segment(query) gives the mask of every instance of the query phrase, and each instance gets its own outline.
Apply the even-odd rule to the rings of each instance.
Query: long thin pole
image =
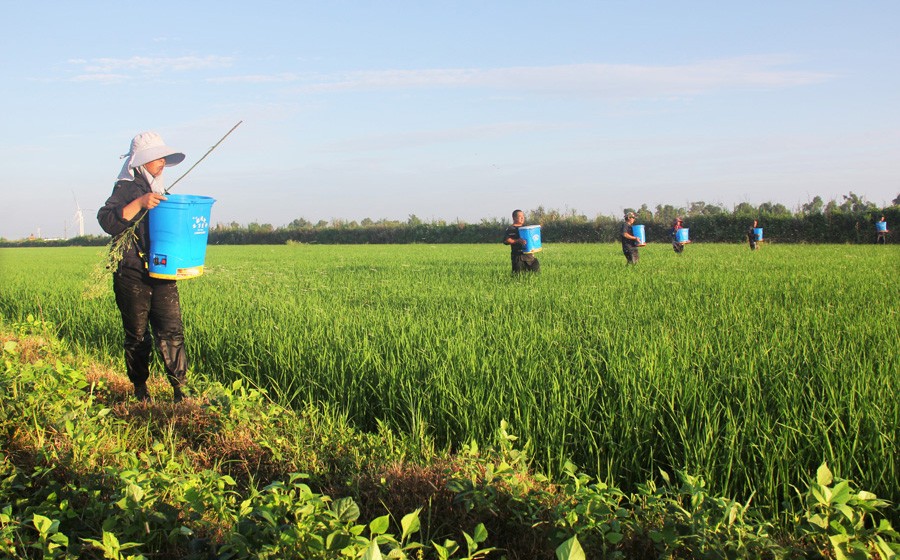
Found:
[[[182,179],[189,173],[202,161],[237,128],[243,121],[240,121],[233,127],[195,163],[182,175],[167,188],[165,190],[165,194],[168,194],[171,189]]]

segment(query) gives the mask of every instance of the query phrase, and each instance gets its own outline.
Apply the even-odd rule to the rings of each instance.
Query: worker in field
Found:
[[[539,273],[540,269],[540,263],[534,254],[526,253],[525,250],[527,243],[526,239],[522,238],[519,233],[519,228],[525,225],[525,214],[521,209],[515,209],[512,214],[513,223],[506,230],[503,242],[511,247],[511,255],[512,273],[518,273],[523,271]]]
[[[678,240],[678,231],[684,228],[683,222],[681,217],[676,217],[674,222],[670,231],[670,236],[672,241],[673,249],[676,254],[680,254],[683,252],[685,243]]]
[[[749,246],[751,250],[757,250],[758,246],[759,238],[756,230],[758,226],[756,225],[758,224],[757,220],[754,220],[751,226],[748,230],[747,235]]]
[[[134,137],[110,197],[98,212],[97,219],[103,230],[115,238],[113,247],[122,246],[123,250],[113,273],[113,288],[124,331],[124,354],[127,375],[134,386],[134,395],[139,401],[148,402],[152,399],[147,387],[153,340],[162,358],[168,380],[172,386],[174,401],[179,403],[185,396],[187,364],[180,299],[176,281],[151,277],[148,270],[149,236],[147,212],[166,200],[163,176],[163,169],[184,161],[185,155],[166,145],[156,132],[144,132]]]
[[[876,223],[876,244],[886,244],[886,237],[888,232],[887,228],[887,224],[884,216],[881,216],[880,221]]]
[[[623,253],[628,264],[636,264],[639,259],[639,254],[638,250],[639,240],[633,233],[632,227],[636,217],[633,212],[627,212],[620,227],[620,237]]]

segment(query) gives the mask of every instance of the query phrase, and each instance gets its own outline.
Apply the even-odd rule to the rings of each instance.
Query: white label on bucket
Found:
[[[200,235],[205,234],[208,226],[205,216],[198,216],[194,218],[194,222],[192,227],[195,235]]]

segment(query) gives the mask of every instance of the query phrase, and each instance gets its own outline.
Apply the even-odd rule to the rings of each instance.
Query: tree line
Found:
[[[757,206],[744,202],[730,209],[701,201],[691,202],[686,206],[658,205],[652,209],[645,204],[638,208],[625,208],[637,215],[636,224],[644,224],[648,242],[669,242],[669,229],[676,217],[682,217],[693,241],[721,243],[742,242],[753,220],[758,220],[767,240],[782,243],[872,243],[875,238],[874,223],[883,216],[895,229],[900,226],[900,194],[888,208],[881,208],[851,191],[840,200],[824,201],[819,195],[793,211],[779,203],[766,202]],[[486,218],[477,223],[437,220],[426,222],[411,214],[406,221],[364,219],[358,222],[338,219],[313,223],[301,217],[281,227],[253,222],[244,226],[238,223],[218,224],[210,229],[209,243],[226,245],[303,243],[326,244],[499,243],[511,218]],[[540,224],[543,241],[547,243],[617,242],[622,216],[598,215],[592,219],[574,210],[561,211],[539,207],[525,211],[527,225]],[[83,236],[65,240],[48,240],[32,239],[16,241],[0,240],[0,246],[78,246],[103,245],[109,242],[109,236]]]

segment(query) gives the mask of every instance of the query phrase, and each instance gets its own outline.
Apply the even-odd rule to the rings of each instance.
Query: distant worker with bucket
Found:
[[[886,221],[884,216],[881,216],[880,222],[876,222],[876,244],[885,244],[888,231]]]
[[[622,250],[628,264],[636,264],[639,259],[638,247],[641,241],[633,233],[633,225],[636,217],[633,212],[627,212],[620,227],[620,237],[622,246]]]
[[[517,209],[513,211],[512,216],[513,222],[506,230],[504,239],[504,243],[511,247],[511,256],[512,272],[515,273],[526,271],[538,273],[540,270],[540,263],[533,253],[527,253],[525,249],[528,241],[520,236],[519,228],[523,227],[525,223],[525,216],[522,210]]]
[[[754,220],[751,226],[748,230],[747,235],[749,246],[751,250],[758,250],[758,243],[762,240],[759,234],[761,229],[757,227],[758,221]]]
[[[134,137],[129,151],[111,195],[96,216],[103,230],[113,236],[130,236],[133,231],[136,238],[125,242],[123,254],[113,275],[113,286],[116,302],[121,315],[124,331],[124,352],[127,375],[134,386],[134,397],[143,402],[149,402],[151,398],[147,388],[152,349],[150,328],[163,362],[168,380],[173,388],[174,402],[184,399],[187,369],[187,358],[184,343],[184,333],[178,288],[175,280],[154,278],[149,275],[147,257],[150,248],[147,212],[166,200],[163,176],[163,168],[176,165],[185,159],[185,155],[166,145],[156,132],[144,132]]]
[[[682,237],[678,232],[685,229],[681,216],[676,218],[670,231],[670,236],[672,240],[673,249],[676,254],[680,254],[683,252],[685,244],[689,242],[685,236],[683,241]]]

